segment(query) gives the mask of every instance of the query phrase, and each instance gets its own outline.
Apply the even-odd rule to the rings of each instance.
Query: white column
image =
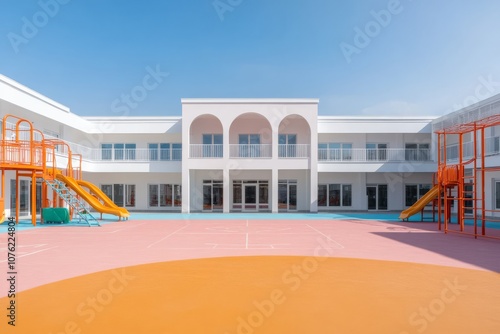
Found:
[[[278,177],[279,177],[278,173],[278,169],[274,168],[272,170],[271,191],[271,205],[272,213],[277,213],[278,211]]]
[[[182,175],[182,213],[190,213],[190,171],[188,168],[187,170],[183,170]]]
[[[223,212],[225,213],[229,213],[230,211],[230,184],[231,186],[229,169],[226,165],[223,170],[223,197],[224,195],[223,204]]]

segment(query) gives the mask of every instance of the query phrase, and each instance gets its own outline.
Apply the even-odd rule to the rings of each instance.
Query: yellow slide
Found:
[[[120,207],[115,204],[101,189],[92,183],[87,181],[81,180],[76,180],[76,181],[80,186],[88,189],[93,195],[97,196],[98,199],[104,202],[104,205],[111,208],[115,208],[120,210],[125,214],[130,215],[130,214],[126,208]]]
[[[438,196],[438,185],[436,185],[431,189],[415,203],[410,207],[406,210],[402,211],[399,217],[401,219],[407,219],[415,214],[419,212],[429,203],[435,198]]]
[[[77,181],[71,177],[67,177],[61,174],[56,174],[56,178],[61,181],[65,183],[67,187],[74,191],[83,199],[88,203],[97,211],[101,213],[106,213],[118,216],[118,217],[123,218],[129,217],[128,210],[126,213],[120,208],[112,208],[104,205],[96,198],[84,189],[78,185]]]

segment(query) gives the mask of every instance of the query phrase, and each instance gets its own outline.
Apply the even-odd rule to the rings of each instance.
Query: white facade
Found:
[[[318,116],[318,99],[183,99],[181,117],[81,117],[70,112],[68,108],[33,91],[8,78],[0,76],[0,115],[12,114],[30,121],[47,136],[58,137],[68,142],[73,152],[82,155],[83,178],[101,187],[118,205],[122,205],[131,211],[175,211],[266,212],[295,211],[310,212],[340,210],[401,210],[433,184],[433,174],[437,169],[432,131],[433,117],[362,117]],[[12,173],[6,173],[6,210],[9,215],[10,191]],[[496,185],[493,177],[490,193],[494,193]]]

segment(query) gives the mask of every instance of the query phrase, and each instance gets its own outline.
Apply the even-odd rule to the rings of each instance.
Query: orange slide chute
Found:
[[[111,207],[103,205],[98,199],[84,189],[78,184],[76,180],[71,177],[65,176],[59,173],[55,175],[57,179],[65,183],[67,187],[75,192],[84,200],[92,206],[92,208],[101,213],[106,213],[110,214],[115,215],[121,218],[126,218],[130,216],[130,215],[126,209],[118,207]]]
[[[119,210],[123,212],[125,214],[129,216],[130,214],[126,208],[120,207],[115,204],[101,189],[92,183],[87,181],[81,180],[76,180],[79,186],[84,187],[82,188],[87,188],[91,194],[95,195],[98,199],[102,201],[104,205],[110,208],[114,208]]]
[[[436,185],[431,189],[415,203],[410,207],[401,212],[399,219],[407,219],[415,214],[419,212],[429,203],[438,196],[439,189],[439,185]]]

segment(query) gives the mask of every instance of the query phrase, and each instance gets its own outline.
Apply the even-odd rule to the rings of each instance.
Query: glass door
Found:
[[[223,182],[219,181],[205,180],[203,186],[203,211],[211,212],[214,211],[223,211]]]
[[[210,184],[204,184],[203,187],[203,211],[212,211],[212,185]]]
[[[384,183],[379,185],[373,185],[367,186],[366,190],[368,205],[368,210],[388,210],[388,187]]]
[[[255,184],[244,184],[244,210],[247,211],[257,211],[257,185]]]
[[[377,186],[367,186],[366,195],[367,193],[368,206],[368,210],[376,210],[377,208]]]
[[[288,184],[288,210],[291,211],[296,211],[297,209],[297,185],[295,184]]]
[[[279,180],[278,187],[278,209],[282,211],[297,211],[297,184],[296,180]]]

